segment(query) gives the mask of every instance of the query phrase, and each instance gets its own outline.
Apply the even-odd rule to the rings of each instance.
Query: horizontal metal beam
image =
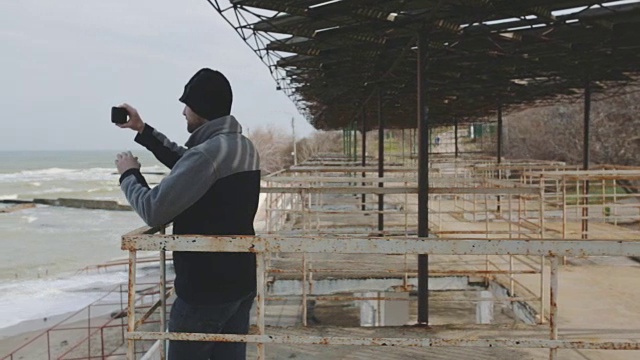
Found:
[[[327,187],[315,186],[293,186],[289,187],[261,187],[261,193],[311,193],[315,194],[319,193],[324,194],[418,194],[418,187],[385,187],[385,188],[361,186],[341,187],[325,186]],[[527,195],[540,194],[540,189],[527,187],[515,188],[508,188],[456,187],[443,188],[433,187],[428,190],[429,195],[440,194],[460,195],[467,194],[506,195]],[[360,181],[361,177],[356,180]]]
[[[340,176],[342,177],[326,176],[304,176],[292,177],[280,176],[278,177],[263,178],[264,181],[283,183],[310,183],[314,182],[323,183],[354,183],[354,177]],[[372,177],[359,177],[357,182],[362,183],[362,182],[371,183],[388,182],[395,183],[404,183],[406,182],[413,183],[417,182],[417,177],[383,177],[383,178],[371,176]],[[441,180],[450,182],[454,179],[443,179]]]
[[[482,177],[461,177],[457,178],[449,177],[430,177],[429,181],[431,185],[438,184],[448,185],[450,187],[454,185],[459,186],[464,186],[475,187],[481,184],[489,184],[496,185],[500,187],[528,187],[518,182]],[[298,176],[294,177],[282,176],[266,177],[261,180],[274,183],[285,183],[290,184],[303,183],[321,183],[325,184],[344,183],[354,183],[354,176]],[[417,177],[378,177],[373,175],[368,177],[359,177],[357,183],[417,183]]]
[[[287,173],[293,173],[316,172],[320,173],[323,172],[358,172],[360,173],[365,172],[378,173],[378,167],[346,166],[319,166],[315,167],[311,166],[298,166],[296,167],[292,167],[288,169]],[[408,167],[389,167],[384,169],[387,172],[415,172],[418,170],[416,168]]]
[[[640,241],[634,240],[567,240],[559,239],[537,240],[504,239],[494,240],[462,239],[455,238],[443,239],[434,239],[410,237],[381,238],[377,237],[283,236],[270,235],[256,236],[232,236],[164,235],[124,235],[122,239],[122,250],[156,251],[160,250],[177,251],[281,253],[330,253],[353,254],[399,254],[462,255],[531,255],[554,256],[640,256]]]
[[[519,339],[479,339],[457,338],[380,338],[354,337],[331,337],[288,335],[235,335],[219,334],[185,333],[141,332],[131,332],[126,335],[127,339],[144,340],[175,340],[258,343],[271,344],[286,344],[360,346],[383,346],[406,347],[470,347],[493,348],[497,347],[546,349],[547,348],[592,350],[596,349],[609,350],[640,350],[640,342],[634,341],[580,341],[536,339],[525,338]]]

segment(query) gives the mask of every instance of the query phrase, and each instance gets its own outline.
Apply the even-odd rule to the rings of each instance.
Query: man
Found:
[[[156,158],[171,169],[170,174],[151,190],[140,172],[140,165],[130,152],[118,154],[116,162],[122,189],[132,207],[149,226],[158,226],[173,221],[173,234],[230,235],[254,235],[253,221],[257,210],[260,185],[259,157],[251,142],[241,134],[241,126],[231,114],[232,92],[229,82],[220,72],[209,69],[201,69],[189,80],[180,99],[185,105],[183,113],[187,122],[187,130],[191,135],[184,148],[168,140],[165,136],[143,121],[136,109],[126,104],[122,105],[129,112],[129,122],[118,126],[138,131],[135,141],[152,151]],[[168,329],[172,332],[247,334],[249,326],[249,315],[256,289],[256,271],[255,254],[242,253],[174,252],[176,300],[171,310]],[[246,343],[224,343],[171,341],[169,348],[169,360],[246,359]]]

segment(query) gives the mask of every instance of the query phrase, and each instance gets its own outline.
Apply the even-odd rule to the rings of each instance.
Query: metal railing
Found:
[[[549,349],[549,359],[557,359],[557,349],[640,350],[640,340],[597,341],[591,338],[566,340],[558,338],[558,278],[559,258],[563,256],[640,256],[640,241],[539,239],[496,239],[491,240],[448,238],[433,239],[410,237],[403,238],[315,236],[292,236],[284,237],[275,235],[223,237],[155,234],[160,230],[145,228],[123,235],[121,249],[129,251],[129,286],[128,329],[126,337],[128,342],[128,360],[135,360],[135,342],[142,340],[161,340],[236,342],[256,343],[258,350],[258,359],[265,359],[265,344],[351,345],[366,346],[449,347],[495,347]],[[421,337],[389,338],[299,336],[267,334],[265,323],[265,275],[267,271],[267,255],[278,253],[312,254],[316,253],[396,255],[412,254],[447,255],[463,255],[542,256],[547,258],[550,264],[549,339],[521,338],[500,338],[478,339]],[[163,253],[167,251],[248,252],[257,254],[257,282],[256,315],[257,333],[239,335],[166,332],[166,319],[162,316],[159,332],[140,331],[136,320],[135,299],[136,272],[137,251],[159,251],[164,262]],[[162,306],[167,302],[163,295]]]

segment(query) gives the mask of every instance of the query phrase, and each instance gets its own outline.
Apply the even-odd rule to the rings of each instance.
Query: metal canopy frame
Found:
[[[490,1],[470,0],[449,1],[435,0],[395,1],[365,0],[346,1],[234,0],[226,7],[219,1],[208,0],[268,67],[279,87],[289,95],[312,125],[320,129],[338,129],[347,127],[364,109],[372,119],[377,115],[376,93],[381,88],[387,128],[415,128],[417,60],[416,42],[418,34],[427,36],[428,58],[425,64],[430,69],[425,80],[432,125],[453,124],[454,118],[467,119],[494,115],[498,99],[506,110],[537,102],[581,95],[586,76],[591,80],[593,92],[633,82],[640,62],[640,39],[635,34],[640,33],[640,2],[611,2],[587,0],[530,0],[522,1],[494,0]]]

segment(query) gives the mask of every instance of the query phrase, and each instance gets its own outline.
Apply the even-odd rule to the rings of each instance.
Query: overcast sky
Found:
[[[0,0],[0,150],[47,150],[132,149],[133,131],[118,128],[110,123],[110,107],[127,101],[138,109],[144,120],[181,144],[187,139],[186,124],[181,114],[183,105],[177,101],[187,80],[201,67],[210,67],[222,71],[230,80],[234,93],[233,113],[245,128],[254,129],[262,125],[274,124],[290,132],[290,117],[296,115],[296,131],[305,136],[313,130],[297,112],[292,102],[276,86],[267,69],[232,29],[205,0],[56,0]]]

